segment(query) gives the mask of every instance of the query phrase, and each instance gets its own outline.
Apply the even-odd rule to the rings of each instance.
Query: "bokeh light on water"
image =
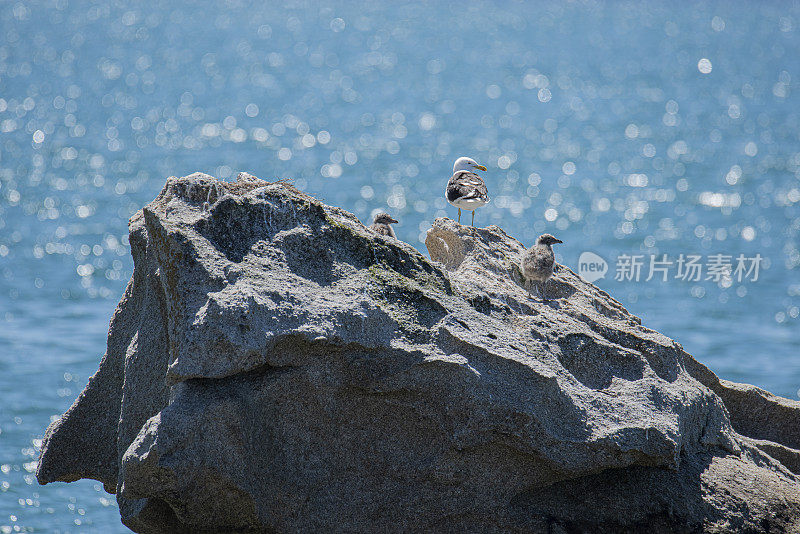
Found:
[[[128,217],[157,194],[166,176],[202,171],[230,181],[241,169],[265,178],[290,177],[297,186],[368,221],[373,211],[384,208],[401,220],[397,236],[424,251],[422,240],[434,217],[456,215],[441,195],[456,156],[469,155],[486,165],[492,203],[475,214],[478,225],[497,224],[529,244],[545,230],[563,239],[559,260],[574,268],[581,251],[594,251],[613,265],[601,285],[652,327],[672,336],[724,378],[753,383],[785,396],[796,396],[800,375],[797,358],[800,296],[800,114],[800,8],[786,2],[664,6],[649,2],[602,4],[463,3],[410,6],[376,3],[298,4],[286,9],[238,2],[152,5],[51,0],[9,3],[0,12],[0,392],[0,531],[122,531],[113,499],[94,482],[38,487],[33,476],[42,430],[79,394],[103,353],[107,322],[131,273],[126,224]],[[619,254],[761,254],[766,260],[758,282],[615,282],[613,261]]]

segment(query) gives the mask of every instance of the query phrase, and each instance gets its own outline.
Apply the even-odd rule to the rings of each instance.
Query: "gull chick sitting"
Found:
[[[524,253],[520,265],[526,283],[535,284],[540,295],[543,301],[547,301],[546,290],[546,286],[548,279],[552,276],[555,259],[552,244],[564,243],[550,234],[543,234],[537,239],[536,244]]]
[[[373,223],[369,228],[373,231],[381,235],[388,236],[394,238],[396,238],[394,231],[390,225],[398,223],[399,222],[384,212],[379,212],[375,217]]]

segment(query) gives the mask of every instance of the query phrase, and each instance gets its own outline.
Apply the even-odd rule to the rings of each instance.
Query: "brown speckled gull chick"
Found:
[[[563,242],[550,234],[543,234],[537,240],[536,244],[524,253],[520,264],[523,275],[526,281],[536,285],[542,300],[547,301],[546,290],[546,286],[548,279],[552,276],[555,259],[552,244]]]
[[[389,215],[383,212],[376,214],[372,225],[368,228],[377,233],[386,236],[396,238],[394,231],[390,225],[398,223],[399,222]]]

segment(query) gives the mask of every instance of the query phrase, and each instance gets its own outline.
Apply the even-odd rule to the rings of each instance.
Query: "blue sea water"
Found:
[[[651,2],[435,2],[423,5],[290,2],[280,9],[263,2],[93,2],[82,0],[44,0],[0,3],[0,400],[0,532],[122,532],[115,500],[94,481],[38,486],[34,475],[43,429],[75,400],[103,355],[108,320],[133,270],[127,242],[127,219],[159,192],[166,176],[202,171],[230,181],[242,170],[266,179],[280,177],[368,222],[374,210],[385,209],[400,219],[397,236],[425,252],[423,238],[434,217],[456,215],[441,195],[456,156],[470,155],[484,165],[492,202],[476,214],[477,225],[497,224],[529,245],[545,230],[563,239],[558,260],[577,271],[581,252],[593,251],[608,263],[608,273],[596,282],[652,327],[672,337],[723,378],[751,383],[796,400],[800,386],[800,242],[800,5],[796,2],[655,3]],[[706,278],[715,254],[762,258],[758,276]],[[697,282],[676,278],[679,255],[697,255],[706,269]],[[647,282],[651,256],[673,262],[664,282],[659,271]],[[624,255],[642,258],[640,279],[621,269]]]

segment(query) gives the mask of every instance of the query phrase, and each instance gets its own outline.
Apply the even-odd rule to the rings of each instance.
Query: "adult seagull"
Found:
[[[445,195],[448,202],[458,208],[458,221],[460,225],[461,208],[472,212],[472,225],[474,228],[474,210],[487,204],[489,200],[487,189],[483,180],[475,171],[487,171],[486,167],[480,165],[470,157],[460,157],[454,162],[453,174],[447,185]]]

